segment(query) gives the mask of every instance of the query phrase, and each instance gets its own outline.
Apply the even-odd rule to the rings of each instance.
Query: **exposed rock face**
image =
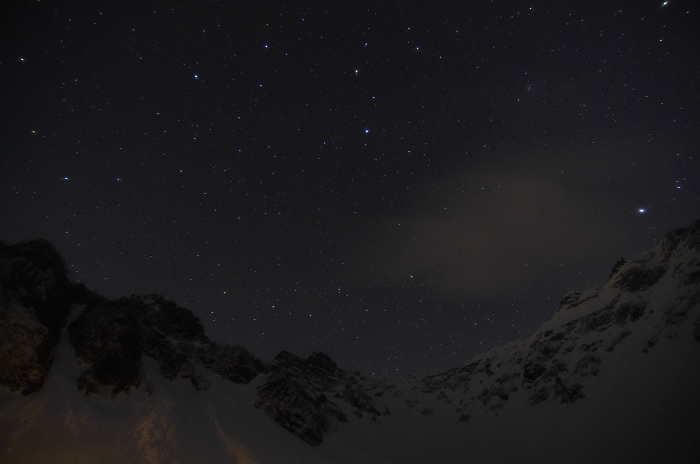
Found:
[[[142,354],[161,362],[161,374],[171,380],[178,376],[189,379],[198,390],[204,390],[210,387],[203,370],[210,370],[236,383],[247,383],[261,372],[266,372],[265,365],[243,348],[218,345],[207,338],[200,322],[190,311],[180,307],[159,295],[146,295],[99,302],[95,307],[88,307],[69,327],[70,341],[80,362],[91,365],[78,381],[78,388],[86,393],[94,393],[102,386],[111,386],[113,395],[140,385],[139,374]]]
[[[243,348],[216,344],[208,339],[200,322],[191,312],[158,295],[138,296],[111,300],[87,289],[83,284],[71,284],[62,259],[52,244],[42,239],[9,246],[0,241],[0,385],[27,394],[40,390],[53,359],[53,350],[58,341],[71,307],[82,313],[68,327],[69,339],[78,362],[90,365],[77,381],[78,388],[87,394],[98,392],[102,386],[109,386],[113,395],[140,386],[141,358],[145,355],[160,361],[162,374],[171,380],[178,376],[189,379],[198,390],[210,388],[204,372],[211,371],[237,383],[246,383],[266,369],[265,365]]]
[[[259,399],[254,405],[264,411],[282,426],[303,440],[313,445],[320,445],[325,432],[332,430],[334,421],[347,422],[347,415],[335,401],[328,399],[340,400],[347,405],[352,413],[361,417],[363,413],[379,416],[375,403],[358,380],[359,374],[348,372],[339,368],[331,358],[324,354],[316,352],[304,359],[287,352],[280,352],[270,365],[271,373],[266,383],[258,388]]]
[[[122,299],[108,302],[86,311],[69,326],[69,337],[78,361],[84,364],[91,364],[90,368],[84,372],[78,380],[78,388],[85,393],[96,393],[101,385],[112,386],[112,393],[115,394],[140,385],[139,372],[143,340],[139,324],[141,315],[146,312],[146,305],[137,300]]]
[[[632,292],[642,291],[647,289],[656,283],[663,275],[666,271],[666,268],[662,266],[657,266],[653,268],[641,267],[633,267],[618,277],[615,286],[619,287],[625,290]]]
[[[39,390],[42,386],[52,359],[51,352],[53,345],[48,329],[39,322],[32,308],[26,308],[15,303],[4,303],[0,309],[0,384],[7,387],[12,391],[19,390],[26,394]]]
[[[19,390],[26,394],[39,390],[53,361],[53,347],[59,342],[60,330],[69,311],[74,291],[68,279],[65,266],[60,256],[51,243],[40,239],[9,246],[0,241],[0,384],[14,391]]]

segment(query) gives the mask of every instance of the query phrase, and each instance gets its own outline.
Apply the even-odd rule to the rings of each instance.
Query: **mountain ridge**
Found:
[[[0,279],[2,283],[0,321],[0,383],[7,392],[0,406],[0,423],[15,434],[0,434],[0,451],[11,457],[10,449],[22,448],[15,426],[4,412],[39,394],[52,368],[55,347],[65,345],[78,375],[67,382],[84,397],[107,398],[117,402],[145,395],[152,404],[183,379],[194,394],[215,397],[217,388],[237,388],[249,398],[240,407],[264,415],[300,440],[325,452],[349,446],[344,437],[362,436],[352,450],[374,446],[368,429],[390,440],[409,423],[420,429],[437,421],[442,437],[426,429],[416,435],[416,443],[422,443],[421,433],[436,440],[460,439],[459,427],[466,427],[476,435],[489,426],[504,430],[540,416],[585,418],[615,395],[623,395],[617,407],[642,420],[626,427],[643,434],[642,424],[667,437],[670,429],[680,436],[666,439],[678,445],[674,455],[682,461],[700,450],[689,437],[700,430],[697,424],[670,424],[663,412],[656,412],[656,425],[631,407],[637,400],[623,398],[625,389],[642,399],[650,391],[675,391],[674,398],[656,400],[678,409],[680,400],[685,401],[684,417],[700,414],[700,402],[678,386],[698,384],[700,373],[700,220],[688,227],[669,232],[658,246],[632,259],[623,258],[614,265],[609,280],[601,287],[565,295],[551,318],[526,339],[495,348],[470,359],[465,365],[430,375],[400,379],[371,379],[341,368],[324,353],[314,353],[305,359],[284,351],[267,364],[243,348],[216,344],[207,338],[201,323],[192,313],[159,295],[142,295],[110,300],[69,281],[62,258],[47,241],[27,242],[12,246],[0,242]],[[462,444],[447,442],[439,452],[430,444],[416,445],[412,454],[395,444],[379,462],[416,462],[421,453],[471,453],[477,462],[483,446],[473,442],[469,452]],[[254,456],[264,454],[259,447],[245,447],[217,425],[221,455],[258,462]],[[542,447],[516,438],[503,439],[515,448],[546,457]],[[167,462],[143,455],[141,446],[133,445],[137,462]],[[655,379],[651,366],[677,380]],[[635,376],[646,379],[648,387],[629,384]],[[585,433],[597,437],[601,433],[584,428]],[[238,387],[221,387],[222,380]],[[414,436],[416,430],[406,430],[406,436]],[[286,458],[278,462],[297,462]]]

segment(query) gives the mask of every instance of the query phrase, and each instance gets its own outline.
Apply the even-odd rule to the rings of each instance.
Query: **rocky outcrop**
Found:
[[[322,442],[324,434],[333,429],[335,422],[347,422],[348,417],[339,404],[343,405],[360,418],[365,412],[375,417],[380,415],[375,403],[358,380],[360,373],[351,373],[337,367],[336,363],[325,354],[316,352],[304,359],[287,352],[280,352],[270,365],[271,373],[267,382],[258,388],[258,399],[254,405],[266,413],[282,426],[303,440],[313,445],[318,445]]]
[[[52,244],[42,239],[10,246],[0,241],[0,385],[27,394],[40,390],[53,360],[53,349],[60,339],[60,331],[69,312],[75,289],[68,279],[65,264]]]
[[[39,322],[35,312],[30,308],[26,308],[15,303],[4,303],[0,309],[0,385],[7,387],[12,391],[20,391],[25,394],[29,394],[38,390],[42,387],[47,372],[51,364],[53,343],[47,328]]]
[[[205,371],[211,371],[235,383],[247,383],[260,373],[266,371],[265,365],[243,348],[217,344],[208,339],[200,322],[192,313],[159,295],[144,295],[99,302],[96,306],[87,308],[68,326],[69,338],[79,362],[91,365],[78,380],[78,388],[87,394],[97,392],[101,386],[109,386],[113,395],[140,386],[140,372],[142,355],[148,356],[160,362],[162,376],[172,380],[179,376],[190,380],[197,390],[206,390],[210,384],[206,377]]]
[[[146,312],[146,305],[137,300],[121,299],[107,302],[84,312],[69,326],[69,340],[75,351],[75,356],[80,363],[91,365],[78,380],[78,388],[85,393],[96,393],[101,386],[111,386],[113,395],[133,387],[138,387],[140,383],[139,373],[143,341],[142,331],[139,324],[142,313]]]
[[[246,383],[266,369],[265,365],[243,348],[217,344],[206,338],[201,322],[189,311],[158,295],[134,296],[111,300],[87,289],[84,285],[70,283],[62,257],[49,241],[36,240],[10,246],[0,241],[0,385],[27,394],[40,390],[53,361],[53,350],[58,341],[71,308],[80,313],[68,327],[69,340],[78,362],[89,366],[77,380],[78,389],[86,393],[96,393],[103,387],[109,387],[113,395],[139,387],[142,355],[148,356],[160,361],[162,374],[169,379],[188,378],[199,391],[210,387],[204,372],[213,372],[236,383]]]

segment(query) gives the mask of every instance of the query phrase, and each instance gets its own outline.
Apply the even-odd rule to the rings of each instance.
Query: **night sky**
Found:
[[[654,246],[667,230],[688,225],[700,216],[700,4],[693,0],[392,2],[336,1],[326,2],[172,2],[8,1],[0,9],[0,239],[10,243],[41,237],[53,241],[69,265],[73,279],[109,297],[158,292],[197,314],[213,341],[242,345],[267,361],[283,348],[302,356],[322,350],[344,367],[370,374],[425,374],[464,364],[472,355],[527,336],[553,314],[566,292],[604,285],[615,261]]]

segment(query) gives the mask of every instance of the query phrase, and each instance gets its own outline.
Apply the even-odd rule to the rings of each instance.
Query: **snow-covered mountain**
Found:
[[[283,351],[268,365],[243,348],[217,344],[208,339],[199,320],[189,311],[155,294],[110,300],[68,280],[61,258],[49,242],[33,241],[11,246],[0,243],[0,462],[271,463],[660,462],[696,462],[700,453],[700,220],[689,227],[668,233],[659,246],[633,259],[620,259],[603,287],[565,296],[553,316],[528,339],[497,348],[471,359],[463,366],[425,377],[373,379],[339,368],[331,358],[318,352],[305,359]]]

